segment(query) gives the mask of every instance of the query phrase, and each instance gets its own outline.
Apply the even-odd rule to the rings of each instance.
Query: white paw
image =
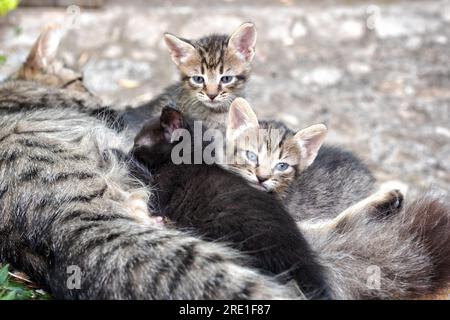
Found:
[[[379,188],[380,191],[388,192],[392,190],[396,190],[400,191],[403,196],[406,196],[409,188],[409,186],[405,183],[401,181],[397,180],[389,180],[391,181],[387,181],[381,184]]]

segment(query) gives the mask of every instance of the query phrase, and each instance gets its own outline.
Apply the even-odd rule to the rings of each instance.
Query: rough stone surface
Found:
[[[254,72],[249,88],[249,99],[261,118],[278,118],[297,128],[320,122],[327,123],[329,130],[328,143],[341,145],[352,150],[365,159],[380,181],[400,180],[408,184],[413,193],[428,187],[450,196],[450,1],[273,1],[269,0],[227,1],[174,0],[166,1],[129,1],[122,7],[119,1],[107,1],[105,7],[99,10],[81,10],[81,14],[75,17],[64,8],[21,8],[0,21],[0,53],[8,56],[6,64],[0,66],[0,80],[15,70],[24,58],[32,43],[46,23],[64,23],[72,28],[62,46],[61,56],[67,64],[83,70],[89,87],[117,109],[129,104],[136,105],[153,97],[178,77],[176,71],[164,47],[161,35],[166,31],[189,38],[213,32],[229,32],[245,21],[254,21],[258,29],[258,41]]]

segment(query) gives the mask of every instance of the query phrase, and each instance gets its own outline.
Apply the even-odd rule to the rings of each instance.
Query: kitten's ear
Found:
[[[253,58],[255,53],[256,37],[256,29],[253,23],[248,22],[241,25],[230,37],[228,44],[228,48],[233,51],[237,53],[243,61],[250,62]]]
[[[304,129],[297,132],[294,136],[295,141],[297,142],[301,149],[301,164],[302,170],[312,164],[315,159],[320,148],[326,136],[327,132],[327,127],[323,124],[316,124]]]
[[[257,127],[259,126],[257,117],[249,104],[245,99],[241,98],[236,98],[232,103],[228,115],[227,132],[241,132],[251,127]]]
[[[148,146],[150,147],[157,143],[161,142],[164,138],[163,131],[161,128],[159,118],[154,118],[145,122],[141,130],[136,136],[134,140],[134,146]]]
[[[185,128],[185,122],[183,116],[181,112],[171,107],[167,106],[162,109],[160,120],[161,129],[162,127],[164,134],[164,136],[167,142],[173,142],[174,138],[173,134],[177,129],[181,129]]]
[[[134,140],[135,146],[152,146],[156,144],[164,141],[168,142],[172,142],[172,136],[175,130],[184,128],[184,120],[182,114],[177,110],[171,107],[167,106],[162,109],[160,116],[147,121],[143,126],[141,130],[137,135]]]
[[[44,70],[52,63],[55,58],[59,44],[60,44],[63,34],[63,30],[56,26],[48,26],[41,34],[35,43],[30,52],[24,65],[24,68],[27,68],[35,70]]]
[[[189,43],[171,34],[167,33],[164,35],[164,39],[172,59],[174,63],[178,66],[185,63],[196,55],[196,49]]]

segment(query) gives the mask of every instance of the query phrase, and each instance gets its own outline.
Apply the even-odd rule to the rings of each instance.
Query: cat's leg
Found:
[[[309,232],[322,232],[326,233],[337,232],[343,232],[347,228],[351,227],[362,221],[368,221],[374,219],[381,219],[397,213],[402,209],[404,195],[398,190],[391,190],[387,191],[381,190],[364,199],[340,213],[339,215],[332,219],[314,222],[308,221],[302,221],[298,223],[299,227],[303,230]]]
[[[337,230],[342,230],[355,224],[362,219],[365,220],[380,219],[399,213],[402,208],[403,202],[403,194],[398,190],[392,190],[388,191],[379,191],[366,198],[345,210],[330,222],[329,228],[330,227]]]

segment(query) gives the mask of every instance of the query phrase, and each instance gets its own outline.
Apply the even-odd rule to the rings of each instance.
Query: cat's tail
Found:
[[[441,199],[428,195],[424,195],[419,199],[413,201],[397,214],[380,220],[369,220],[363,219],[343,232],[319,233],[305,232],[305,235],[318,255],[322,263],[327,267],[329,282],[336,299],[406,299],[417,298],[438,293],[442,290],[450,288],[450,206]]]

